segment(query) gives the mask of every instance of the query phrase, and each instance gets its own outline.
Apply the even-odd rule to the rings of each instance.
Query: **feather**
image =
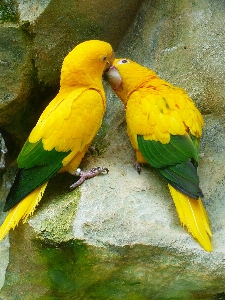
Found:
[[[193,164],[189,161],[188,162],[177,164],[173,166],[169,166],[164,168],[158,169],[157,170],[166,181],[175,188],[182,193],[196,200],[198,200],[199,197],[203,197],[203,194],[199,186],[199,180],[196,169]]]
[[[19,156],[18,161],[19,167],[24,167],[19,169],[17,173],[16,177],[5,202],[4,211],[8,211],[9,210],[27,195],[52,177],[63,167],[62,160],[69,155],[70,151],[66,152],[57,152],[54,148],[50,151],[44,151],[41,141],[39,146],[34,147],[26,156],[21,156],[26,158],[23,160]],[[24,151],[29,147],[30,143],[28,141],[28,145]],[[25,168],[26,164],[28,168]],[[28,161],[30,157],[30,162]]]
[[[32,214],[42,197],[48,182],[45,182],[43,185],[37,188],[33,191],[21,201],[10,210],[6,218],[0,228],[0,241],[4,238],[11,228],[14,229],[18,224],[21,219],[25,219],[23,221],[24,224],[26,221],[28,216]]]
[[[171,195],[175,204],[176,208],[180,221],[182,225],[187,227],[188,230],[193,236],[201,245],[206,251],[212,251],[212,247],[210,239],[212,235],[207,214],[203,206],[201,199],[195,200],[177,191],[170,185],[168,185],[170,190]]]

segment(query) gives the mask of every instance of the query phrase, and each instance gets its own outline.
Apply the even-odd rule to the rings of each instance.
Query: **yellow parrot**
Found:
[[[202,136],[203,117],[190,98],[183,89],[173,86],[167,82],[158,77],[155,72],[128,59],[124,58],[114,59],[114,63],[105,74],[105,78],[109,83],[114,91],[124,104],[126,111],[127,130],[131,143],[135,150],[137,159],[136,168],[140,174],[140,163],[148,163],[158,171],[168,184],[170,192],[175,204],[180,220],[181,224],[186,226],[188,230],[206,251],[212,251],[212,247],[210,239],[212,235],[207,214],[204,208],[200,197],[204,197],[199,185],[199,179],[197,174],[199,138]]]
[[[105,168],[94,168],[88,172],[82,172],[78,167],[90,144],[100,128],[106,107],[106,102],[105,95],[102,83],[102,76],[104,71],[111,66],[114,59],[114,53],[110,44],[99,40],[91,40],[78,44],[65,58],[62,65],[60,81],[60,90],[44,111],[29,136],[17,159],[18,169],[17,175],[6,200],[4,211],[10,210],[4,222],[0,228],[0,240],[2,240],[11,228],[15,227],[22,218],[25,223],[28,216],[32,214],[42,197],[49,179],[58,172],[68,171],[81,177],[71,188],[74,188],[82,183],[86,179],[108,170]]]

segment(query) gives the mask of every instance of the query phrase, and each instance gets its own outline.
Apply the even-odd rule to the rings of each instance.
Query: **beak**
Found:
[[[104,72],[104,76],[103,76],[106,81],[111,85],[112,89],[116,90],[119,89],[122,83],[122,78],[117,68],[113,65],[109,68],[109,69]]]
[[[114,50],[110,58],[106,63],[104,70],[104,72],[107,72],[113,64],[115,57],[115,53]]]

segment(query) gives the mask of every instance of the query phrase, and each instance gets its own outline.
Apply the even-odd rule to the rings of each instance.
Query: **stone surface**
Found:
[[[134,168],[135,157],[126,133],[123,106],[107,87],[108,108],[104,123],[94,143],[99,150],[101,155],[88,153],[82,163],[83,170],[96,166],[106,166],[110,170],[108,175],[102,175],[87,181],[76,191],[68,192],[68,187],[74,179],[63,174],[53,179],[40,205],[28,223],[20,226],[10,234],[10,261],[6,275],[6,282],[0,294],[3,299],[12,299],[12,294],[19,299],[29,299],[31,294],[33,299],[105,299],[169,299],[186,300],[205,299],[216,300],[225,298],[225,263],[224,180],[225,176],[224,157],[225,152],[224,95],[224,22],[225,4],[221,1],[149,1],[145,0],[133,24],[126,33],[117,51],[117,56],[128,57],[153,69],[164,79],[187,90],[203,114],[205,120],[205,124],[200,153],[199,172],[201,187],[205,195],[203,201],[209,216],[213,233],[213,253],[206,253],[180,225],[174,205],[165,183],[152,168],[146,166],[142,168],[141,176],[137,174]],[[1,280],[3,284],[9,244],[6,239],[4,246],[5,256]],[[40,69],[36,59],[36,66],[43,82],[47,84],[44,69]],[[51,11],[51,2],[41,17]],[[73,238],[74,243],[67,242]]]
[[[9,243],[8,236],[7,238],[3,240],[0,244],[0,291],[5,282],[5,277],[6,269],[9,263]],[[9,189],[5,188],[5,181],[6,183],[5,179],[3,184],[2,178],[1,169],[0,167],[0,176],[1,174],[0,181],[0,187],[1,185],[0,192],[0,199],[5,199],[6,195],[7,197],[8,190]],[[0,218],[0,223],[2,223],[5,217],[5,215],[6,214],[2,213],[3,205],[3,201],[1,201],[0,204],[0,211],[1,209]]]
[[[18,14],[19,12],[20,21],[25,22],[34,23],[41,14],[42,13],[43,13],[45,9],[48,5],[50,1],[51,0],[33,0],[29,1],[25,0],[19,0],[17,1],[18,7]]]
[[[11,261],[8,267],[7,282],[0,293],[1,297],[5,300],[18,299],[41,299],[45,300],[56,299],[101,299],[129,299],[134,300],[157,299],[197,300],[201,299],[224,300],[224,294],[219,283],[222,279],[218,272],[218,268],[208,277],[208,265],[200,265],[199,260],[192,256],[192,254],[184,256],[178,253],[169,252],[165,249],[147,245],[141,245],[118,247],[111,245],[107,247],[94,247],[81,242],[66,243],[56,246],[48,244],[39,243],[33,239],[32,233],[25,229],[18,234],[13,234],[10,251]],[[16,237],[22,243],[16,244]],[[220,296],[215,296],[221,289]],[[198,275],[193,282],[193,276]]]
[[[30,118],[32,110],[31,103],[29,103],[31,90],[33,86],[32,79],[31,81],[32,65],[30,60],[29,41],[18,26],[11,24],[7,26],[0,26],[0,94],[0,125],[1,131],[10,133],[11,139],[17,141],[18,136],[24,137],[24,131],[27,136],[27,131],[26,127],[29,128]],[[24,120],[26,120],[26,126],[24,121]]]

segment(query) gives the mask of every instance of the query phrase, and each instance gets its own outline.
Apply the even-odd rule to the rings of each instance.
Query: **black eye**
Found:
[[[122,59],[118,61],[118,64],[123,64],[130,63],[130,61],[126,59]]]
[[[107,56],[105,56],[102,58],[102,62],[104,62],[107,58]]]

